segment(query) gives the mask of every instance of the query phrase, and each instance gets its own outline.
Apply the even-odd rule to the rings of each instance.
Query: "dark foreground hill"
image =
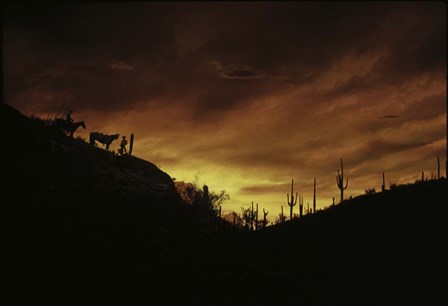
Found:
[[[1,116],[5,142],[2,172],[5,179],[3,196],[5,238],[3,247],[7,298],[9,304],[65,304],[244,305],[426,305],[446,304],[448,246],[446,242],[447,224],[447,183],[446,179],[417,183],[374,195],[359,197],[322,212],[255,233],[226,233],[204,234],[200,220],[182,203],[169,176],[150,163],[134,157],[121,157],[70,138],[38,121],[26,117],[6,105],[2,105]]]
[[[156,226],[165,227],[169,224],[173,226],[179,222],[174,213],[182,206],[182,202],[169,175],[159,169],[151,163],[133,156],[119,156],[89,144],[81,140],[68,137],[58,129],[44,125],[43,121],[26,117],[2,103],[1,116],[5,132],[3,138],[5,146],[3,172],[6,178],[7,203],[13,208],[17,208],[14,202],[23,203],[27,209],[35,209],[34,213],[45,212],[67,214],[59,218],[72,218],[76,215],[88,215],[93,218],[98,217],[104,220],[92,220],[95,225],[110,218],[132,214],[131,210],[145,203],[143,209],[150,209],[159,213],[170,212],[170,217],[160,216],[151,222]],[[140,210],[136,215],[128,216],[134,218],[145,218]]]
[[[332,277],[333,285],[341,299],[341,305],[411,305],[431,304],[447,299],[445,294],[448,283],[443,280],[448,270],[448,246],[445,241],[448,230],[447,206],[448,200],[448,181],[444,179],[434,180],[399,186],[393,189],[373,195],[364,195],[304,218],[295,222],[288,222],[267,230],[262,234],[271,238],[288,237],[299,244],[303,251],[311,256],[324,256],[326,264],[320,267],[324,267],[326,274]]]

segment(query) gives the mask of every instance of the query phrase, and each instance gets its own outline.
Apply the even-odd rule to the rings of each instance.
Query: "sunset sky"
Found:
[[[126,135],[135,134],[134,154],[153,163],[179,181],[193,181],[197,175],[201,186],[205,182],[212,191],[227,190],[231,199],[222,206],[225,212],[249,206],[252,201],[267,209],[272,222],[282,206],[287,210],[286,195],[290,190],[291,179],[295,180],[295,188],[304,198],[304,203],[312,205],[313,178],[317,179],[317,208],[323,208],[339,197],[335,177],[342,156],[349,183],[346,196],[363,194],[366,188],[381,189],[381,173],[385,171],[387,185],[414,182],[424,170],[427,176],[437,172],[437,155],[441,158],[442,174],[445,176],[446,136],[446,5],[441,2],[401,2],[341,2],[318,3],[294,2],[207,2],[59,4],[33,6],[5,6],[3,12],[3,57],[4,101],[27,115],[47,116],[55,102],[65,109],[72,108],[74,121],[85,120],[87,129],[74,135],[86,138],[91,131]],[[115,151],[119,145],[116,141],[111,147]]]

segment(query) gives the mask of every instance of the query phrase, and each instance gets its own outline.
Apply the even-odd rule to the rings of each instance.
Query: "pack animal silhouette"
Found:
[[[114,140],[118,139],[119,135],[117,132],[117,134],[109,135],[97,132],[91,132],[90,135],[89,140],[90,144],[95,145],[96,140],[97,141],[102,144],[105,145],[105,149],[108,150],[110,145]]]

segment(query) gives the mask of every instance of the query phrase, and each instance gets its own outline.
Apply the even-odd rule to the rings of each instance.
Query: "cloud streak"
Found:
[[[110,66],[112,69],[121,70],[134,70],[134,66],[131,65],[122,61],[117,61],[119,62],[114,62],[110,64]]]

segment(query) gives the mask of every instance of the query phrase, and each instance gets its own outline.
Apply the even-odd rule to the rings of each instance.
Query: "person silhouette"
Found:
[[[71,116],[71,114],[74,112],[71,110],[70,109],[66,115],[66,121],[70,123],[73,123],[74,122]]]
[[[126,136],[122,136],[122,140],[120,144],[120,154],[123,155],[127,153],[126,148],[127,143],[128,143],[126,139]]]

